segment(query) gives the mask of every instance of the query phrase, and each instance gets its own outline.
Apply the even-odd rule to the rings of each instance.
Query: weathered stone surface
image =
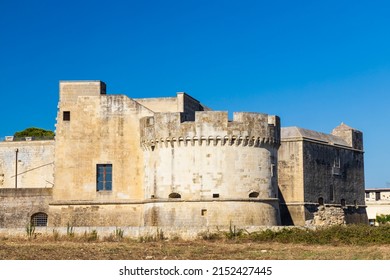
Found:
[[[7,228],[20,227],[25,228],[30,221],[33,214],[41,212],[48,213],[49,205],[52,199],[52,188],[31,188],[23,189],[0,189],[0,228]]]
[[[5,191],[1,199],[0,227],[24,226],[36,211],[47,213],[49,226],[64,227],[69,224],[79,227],[141,227],[190,228],[225,227],[232,223],[238,227],[263,226],[274,226],[284,224],[304,225],[307,220],[313,220],[317,223],[330,224],[339,223],[342,215],[338,210],[318,211],[319,203],[344,210],[344,222],[361,222],[366,218],[364,204],[363,144],[362,133],[343,124],[337,127],[330,135],[300,128],[284,128],[281,135],[279,117],[257,113],[235,113],[230,121],[227,112],[212,111],[195,99],[183,92],[172,98],[132,99],[123,95],[106,95],[106,84],[100,81],[65,81],[60,83],[60,99],[58,109],[55,141],[30,141],[23,143],[10,142],[0,143],[0,188],[11,188],[15,183],[15,149],[18,148],[18,187],[35,189],[30,193],[18,188],[13,192]],[[100,174],[113,185],[111,189],[101,190],[97,188],[98,175],[97,166],[109,164],[113,175]]]
[[[51,188],[54,184],[54,152],[55,144],[54,140],[49,140],[47,141],[22,141],[0,142],[0,188]],[[17,172],[17,183],[15,179],[16,170]]]
[[[365,213],[364,190],[364,164],[362,140],[362,133],[342,124],[330,134],[326,134],[294,127],[288,128],[282,128],[282,141],[278,153],[279,185],[282,208],[286,218],[284,222],[288,224],[304,225],[306,220],[310,220],[315,211],[307,205],[320,205],[320,204],[361,208],[362,213]],[[347,221],[357,220],[352,218]],[[363,219],[367,216],[363,214]]]
[[[96,225],[103,226],[114,225],[140,225],[188,226],[195,224],[227,225],[232,219],[241,225],[280,225],[280,216],[277,195],[277,149],[280,143],[280,126],[278,117],[252,113],[235,113],[233,121],[229,122],[227,113],[210,111],[193,98],[183,93],[178,93],[177,98],[131,99],[122,95],[105,95],[105,87],[100,81],[84,82],[62,82],[60,86],[60,97],[56,135],[54,200],[50,207],[51,225],[63,226],[70,221],[80,226]],[[97,164],[112,164],[113,181],[111,191],[96,191]],[[70,119],[64,117],[64,112],[69,112]],[[177,198],[169,200],[172,195]]]
[[[314,217],[311,221],[310,225],[319,226],[325,226],[342,225],[346,223],[345,219],[345,215],[343,209],[340,207],[332,207],[319,206],[318,211],[314,213]]]

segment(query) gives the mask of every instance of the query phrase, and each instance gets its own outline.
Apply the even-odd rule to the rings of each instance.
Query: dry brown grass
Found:
[[[390,260],[390,245],[369,245],[365,246],[351,245],[311,245],[269,242],[258,242],[246,240],[228,240],[224,239],[211,241],[204,240],[186,241],[177,240],[149,242],[142,243],[137,241],[124,239],[118,242],[98,241],[87,241],[82,238],[71,238],[61,237],[56,240],[52,237],[45,237],[39,236],[35,239],[21,238],[0,238],[0,259],[29,260],[47,259],[62,260],[142,260],[146,259],[169,260],[226,260],[230,259],[241,260],[256,260],[260,259],[273,260],[350,260],[357,259],[362,260],[383,259]]]

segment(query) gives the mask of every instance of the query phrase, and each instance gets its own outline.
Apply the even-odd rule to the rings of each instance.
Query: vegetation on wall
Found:
[[[327,227],[320,227],[316,229],[312,229],[295,227],[284,227],[279,230],[265,229],[267,230],[249,233],[235,230],[235,232],[240,232],[240,234],[236,235],[232,238],[232,231],[225,236],[221,233],[213,233],[211,234],[207,232],[198,236],[206,240],[216,240],[225,238],[234,239],[245,240],[253,242],[266,242],[289,243],[299,244],[334,245],[349,245],[390,244],[390,226],[386,225],[375,227],[367,225],[352,224],[350,225],[339,225]]]
[[[382,214],[381,215],[377,215],[376,217],[376,221],[380,224],[385,224],[390,223],[390,215],[386,215]]]
[[[17,138],[27,137],[44,138],[54,138],[55,135],[53,131],[43,129],[39,128],[32,127],[30,128],[24,129],[23,131],[19,131],[14,134],[14,137]]]

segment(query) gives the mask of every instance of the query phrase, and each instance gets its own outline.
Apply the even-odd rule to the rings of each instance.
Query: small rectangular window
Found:
[[[333,168],[332,166],[332,174],[336,176],[342,175],[341,174],[341,172],[340,167],[338,167],[334,166]]]
[[[213,198],[219,198],[219,194],[217,193],[213,193]]]
[[[98,164],[97,167],[97,191],[111,191],[112,189],[112,164]]]
[[[275,164],[271,164],[271,177],[276,177],[276,165]]]
[[[375,192],[375,200],[380,200],[381,198],[380,192]]]
[[[330,193],[329,197],[330,201],[332,201],[333,203],[334,199],[334,186],[332,185],[330,185],[329,189]]]
[[[337,150],[337,154],[334,160],[334,164],[332,168],[332,174],[338,176],[342,175],[341,174],[341,164],[340,157],[338,152]]]
[[[70,121],[70,111],[64,111],[63,114],[63,121]]]

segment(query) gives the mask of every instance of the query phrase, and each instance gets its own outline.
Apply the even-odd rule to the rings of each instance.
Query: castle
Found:
[[[106,94],[106,85],[100,81],[61,81],[55,140],[43,141],[31,139],[24,141],[13,141],[12,137],[0,143],[0,228],[23,227],[30,221],[37,226],[63,227],[70,224],[76,227],[106,227],[111,226],[144,227],[152,226],[181,228],[190,227],[216,227],[231,224],[241,226],[304,225],[318,216],[322,209],[331,207],[339,209],[345,223],[366,222],[364,195],[364,169],[362,133],[343,124],[337,127],[330,135],[295,127],[281,128],[279,117],[257,113],[235,113],[230,121],[227,112],[213,111],[185,93],[179,92],[176,97],[164,98],[132,99],[124,95]]]

